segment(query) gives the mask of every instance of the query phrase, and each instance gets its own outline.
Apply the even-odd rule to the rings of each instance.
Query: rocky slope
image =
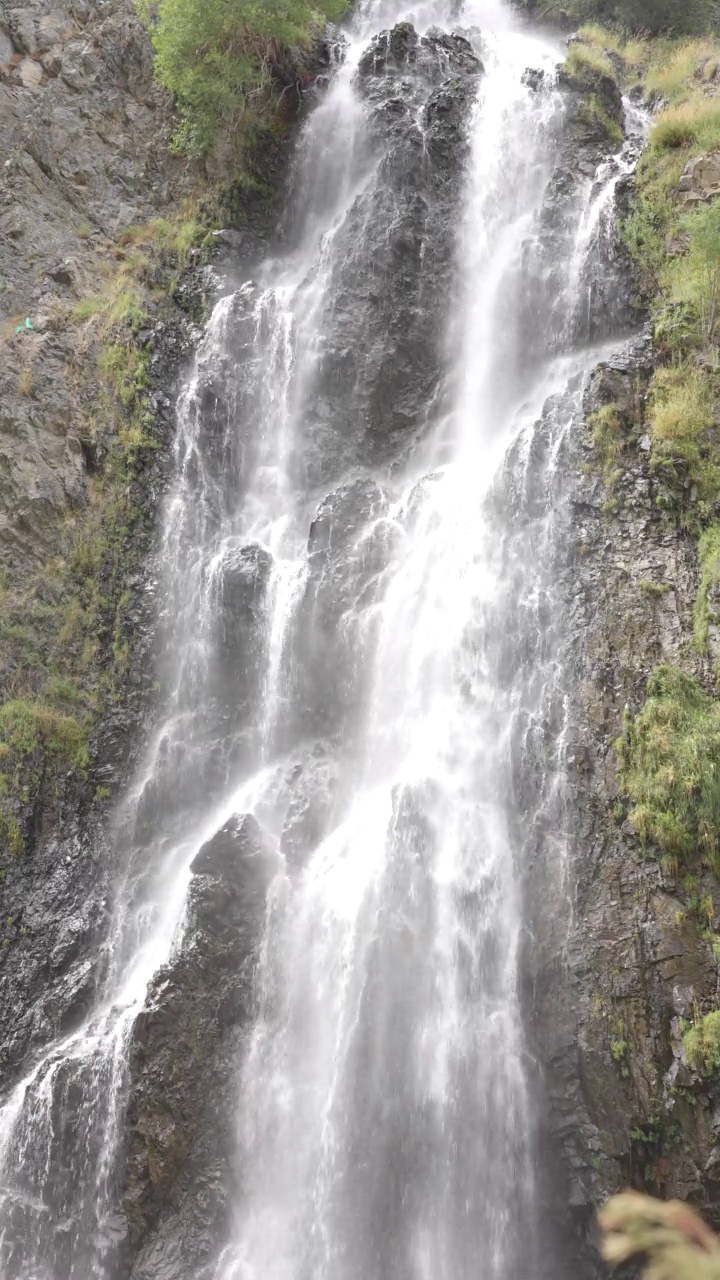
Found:
[[[224,187],[209,188],[207,174],[171,152],[172,104],[153,78],[152,49],[131,2],[55,5],[40,1],[27,7],[5,7],[0,15],[0,135],[4,157],[0,190],[0,730],[0,915],[3,920],[0,960],[2,1088],[20,1073],[34,1050],[81,1019],[105,970],[104,942],[115,879],[120,871],[105,829],[106,810],[131,769],[155,692],[155,531],[172,448],[177,380],[191,354],[218,277],[203,262],[231,249],[237,261],[254,260],[279,217],[274,197],[287,168],[288,128],[262,138],[253,184],[234,183],[229,169]],[[222,217],[226,227],[195,246]]]
[[[555,931],[540,945],[531,998],[539,1054],[545,1065],[551,1127],[566,1170],[569,1202],[579,1231],[592,1245],[594,1210],[610,1192],[629,1186],[695,1203],[716,1226],[720,1220],[718,1154],[720,1087],[715,1070],[688,1056],[687,1029],[720,1003],[720,976],[715,938],[720,908],[720,888],[711,857],[702,854],[699,840],[675,857],[646,836],[628,793],[627,757],[653,674],[664,665],[689,676],[700,700],[716,698],[714,607],[705,651],[696,638],[697,603],[702,574],[696,531],[717,507],[703,508],[695,477],[660,453],[654,420],[663,370],[685,354],[669,351],[657,319],[593,372],[566,459],[566,555],[557,563],[568,624],[565,649],[566,693],[571,710],[565,748],[568,784],[557,832],[566,843],[567,882],[558,886],[559,901],[569,909],[570,932]],[[715,156],[709,154],[680,164],[668,196],[680,207],[714,200]],[[637,205],[632,184],[618,185],[618,221]],[[704,784],[697,772],[682,779],[699,805]],[[662,748],[672,751],[677,721],[666,718]],[[607,423],[623,423],[608,456]],[[687,240],[669,245],[669,253],[687,252]]]

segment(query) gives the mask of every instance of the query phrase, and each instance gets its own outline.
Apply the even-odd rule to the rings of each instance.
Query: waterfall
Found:
[[[246,285],[217,302],[178,404],[174,480],[163,514],[162,711],[112,829],[120,867],[100,998],[84,1022],[48,1046],[0,1111],[0,1259],[6,1280],[115,1280],[128,1273],[127,1226],[120,1202],[126,1110],[136,1068],[130,1048],[152,983],[169,976],[196,924],[198,874],[243,849],[260,907],[256,937],[240,955],[252,994],[225,1122],[235,1175],[231,1209],[212,1258],[177,1262],[177,1280],[510,1280],[538,1274],[536,1121],[522,987],[523,953],[532,946],[524,867],[539,821],[547,832],[545,885],[563,915],[562,763],[567,720],[557,568],[564,533],[563,455],[581,404],[584,373],[598,357],[576,340],[588,304],[585,271],[628,154],[604,158],[596,179],[579,180],[551,237],[543,229],[548,186],[562,152],[566,107],[553,75],[561,48],[518,25],[502,0],[359,0],[334,77],[304,124],[297,147],[283,242]]]

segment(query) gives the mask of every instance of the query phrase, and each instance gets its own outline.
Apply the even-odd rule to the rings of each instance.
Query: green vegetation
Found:
[[[639,1267],[645,1280],[720,1280],[720,1241],[686,1201],[653,1199],[634,1190],[612,1197],[599,1213],[599,1222],[603,1237],[602,1254],[606,1261],[615,1267],[631,1263],[632,1274]]]
[[[647,701],[635,720],[627,715],[623,735],[617,744],[623,789],[633,804],[629,819],[645,845],[652,845],[659,851],[665,868],[677,875],[679,868],[698,856],[715,872],[720,871],[720,704],[713,700],[692,677],[666,664],[655,671],[648,682]]]
[[[708,653],[709,628],[716,621],[711,604],[710,593],[720,582],[720,524],[714,523],[700,535],[699,554],[701,570],[701,577],[694,609],[694,642],[696,650],[702,654]]]
[[[700,1018],[683,1035],[683,1046],[689,1064],[703,1076],[713,1075],[720,1070],[720,1010],[711,1012]]]
[[[575,42],[569,48],[568,55],[564,64],[564,70],[575,79],[590,85],[599,74],[614,78],[613,66],[604,49],[596,43]]]
[[[682,102],[675,106],[670,106],[661,112],[652,128],[650,139],[651,149],[658,150],[691,146],[701,151],[709,151],[716,147],[720,139],[720,101],[712,98]]]
[[[254,127],[259,116],[268,114],[268,106],[273,97],[273,76],[293,63],[289,50],[303,51],[321,20],[338,18],[347,6],[344,0],[233,0],[137,0],[138,13],[149,29],[156,52],[156,73],[160,81],[174,94],[179,107],[180,123],[175,140],[176,146],[195,156],[202,156],[211,148],[220,132],[226,138],[243,140]]]
[[[609,116],[603,107],[597,94],[590,93],[580,107],[578,115],[579,120],[590,129],[602,132],[605,136],[608,146],[617,149],[621,147],[623,140],[623,134],[621,126]]]
[[[686,204],[678,184],[689,160],[720,147],[720,84],[715,79],[720,62],[720,44],[710,36],[690,41],[652,40],[644,37],[629,41],[616,32],[591,24],[581,29],[581,38],[595,59],[614,60],[615,75],[625,85],[643,75],[645,92],[669,103],[655,120],[648,147],[638,166],[636,195],[622,231],[635,268],[640,294],[651,312],[660,364],[648,392],[646,419],[635,423],[634,436],[646,433],[650,440],[650,464],[655,473],[657,502],[670,518],[698,536],[717,518],[720,501],[720,436],[717,425],[720,408],[720,201]],[[614,468],[622,449],[622,431],[606,409],[604,423],[593,417],[592,427],[606,479],[613,477],[607,461],[615,451]],[[625,433],[633,437],[632,424]]]
[[[613,403],[603,406],[590,415],[588,421],[592,429],[592,438],[598,463],[610,487],[617,472],[617,467],[627,434],[627,424],[620,408]]]

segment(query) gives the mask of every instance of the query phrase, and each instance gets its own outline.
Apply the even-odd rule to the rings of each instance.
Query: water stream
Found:
[[[202,1276],[231,1280],[530,1280],[537,1268],[535,1124],[519,977],[528,934],[522,861],[539,811],[550,830],[561,802],[565,695],[555,573],[564,526],[562,455],[579,410],[584,375],[598,354],[583,347],[588,275],[617,182],[633,160],[626,150],[578,186],[555,249],[550,288],[542,206],[563,144],[565,101],[553,82],[560,46],[521,27],[501,0],[360,0],[336,71],[299,137],[283,244],[250,282],[218,301],[178,405],[174,479],[162,525],[164,709],[113,826],[121,866],[102,997],[84,1024],[50,1046],[0,1111],[0,1257],[5,1280],[119,1280],[124,1226],[118,1200],[131,1033],[152,978],[180,947],[193,859],[235,815],[254,814],[273,867],[255,981],[256,1013],[237,1072],[235,1115],[230,1116],[239,1188],[227,1232]],[[375,35],[403,18],[430,35],[407,58]],[[563,841],[557,836],[547,883],[564,884]],[[450,48],[432,32],[457,26],[468,40]],[[546,72],[541,89],[527,84],[527,67]]]

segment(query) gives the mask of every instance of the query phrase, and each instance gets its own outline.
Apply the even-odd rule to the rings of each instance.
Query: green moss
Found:
[[[708,1077],[720,1071],[720,1009],[710,1013],[699,1019],[683,1036],[683,1046],[689,1064],[702,1075]]]
[[[660,583],[646,579],[641,579],[638,584],[639,588],[645,593],[652,596],[662,596],[668,593],[671,589],[669,585]]]
[[[75,765],[87,741],[87,728],[74,717],[61,713],[51,706],[22,699],[15,699],[0,705],[0,759],[7,761],[35,754],[41,746],[71,767]]]
[[[675,667],[663,664],[649,678],[646,703],[634,721],[629,715],[617,746],[623,789],[632,803],[630,820],[645,846],[654,846],[665,858],[667,868],[676,870],[697,855],[716,871],[720,870],[720,706],[702,690],[696,681]]]

